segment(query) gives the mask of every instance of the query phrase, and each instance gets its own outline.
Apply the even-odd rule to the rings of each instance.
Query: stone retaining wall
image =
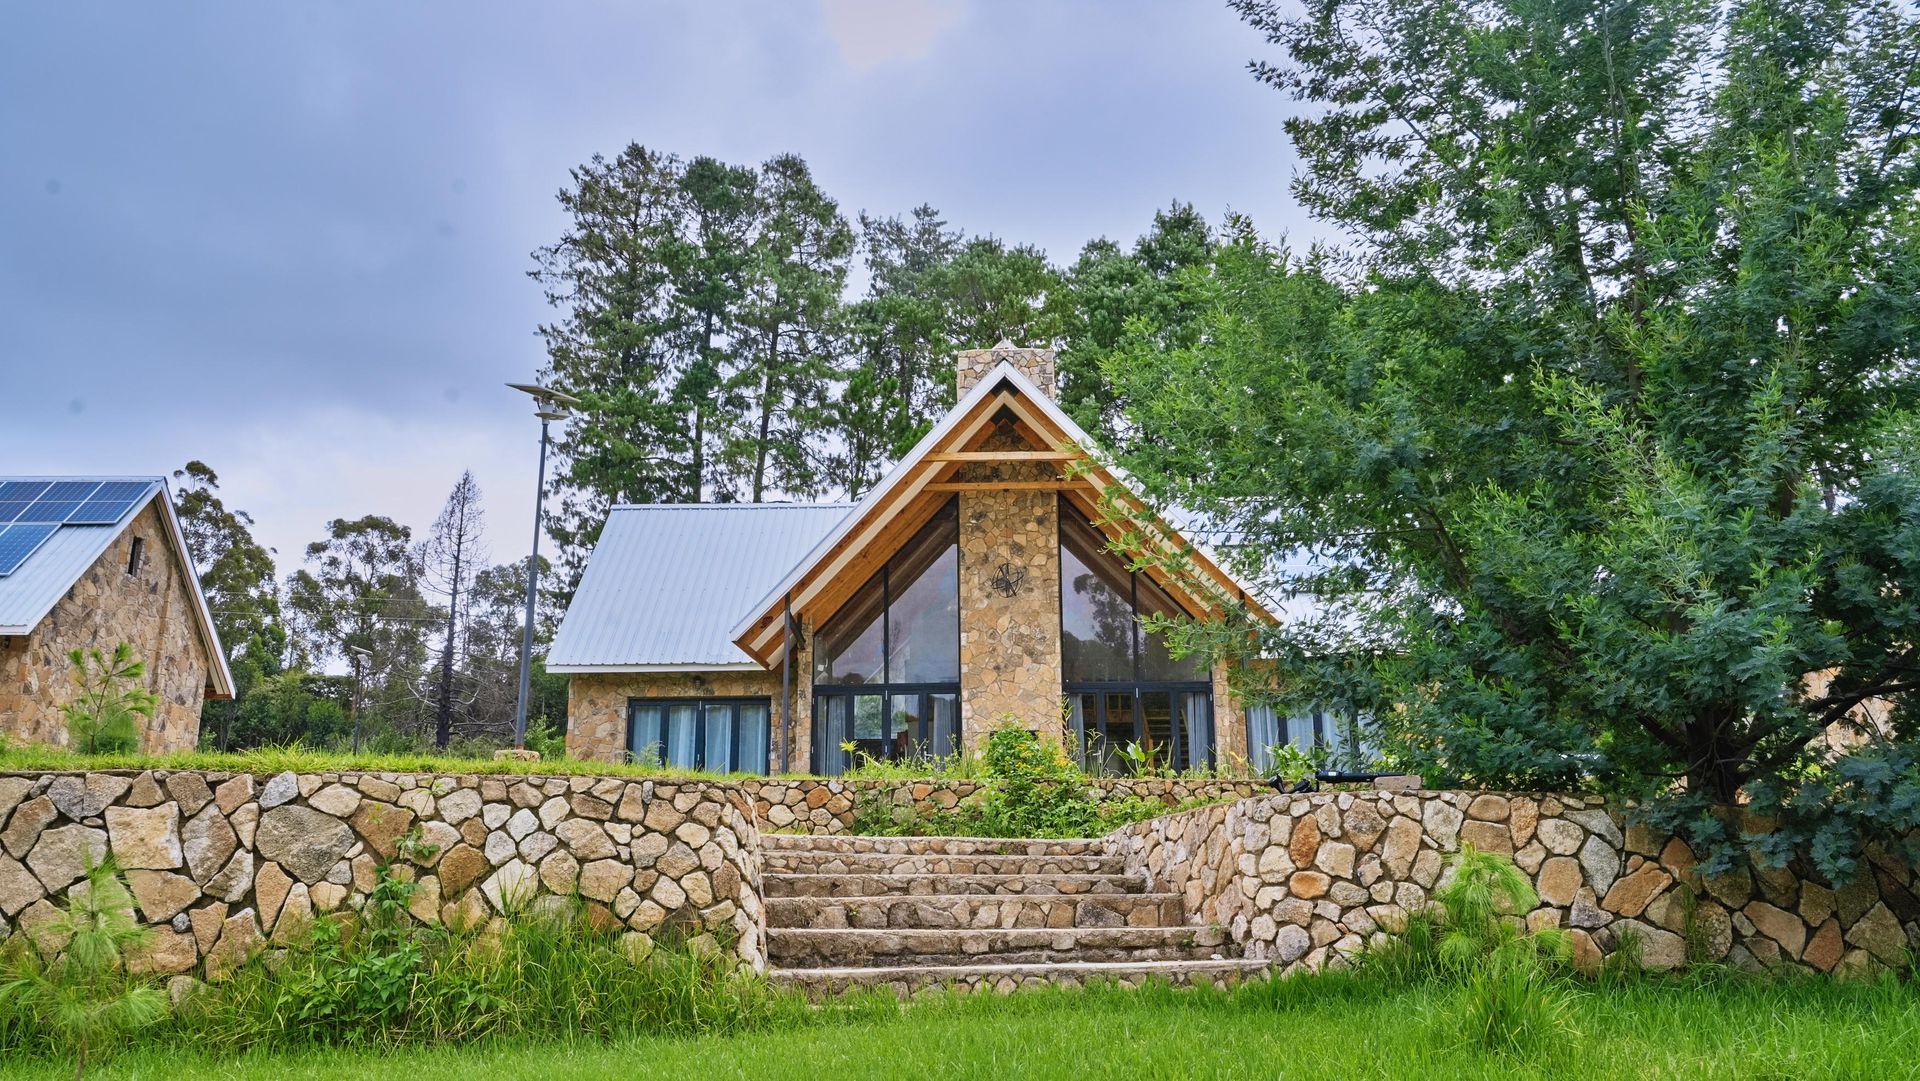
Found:
[[[1423,792],[1399,794],[1363,792],[1266,796],[1184,812],[1124,827],[1110,837],[1132,872],[1148,874],[1153,888],[1183,893],[1189,923],[1221,925],[1249,957],[1270,959],[1285,967],[1319,967],[1354,953],[1379,930],[1395,928],[1408,911],[1424,907],[1462,841],[1507,855],[1530,876],[1542,900],[1526,923],[1569,928],[1581,965],[1592,966],[1631,928],[1647,967],[1672,968],[1687,962],[1690,937],[1698,959],[1727,961],[1744,968],[1796,967],[1848,974],[1904,964],[1909,946],[1920,947],[1920,908],[1912,870],[1878,850],[1854,882],[1841,888],[1787,871],[1747,871],[1705,879],[1686,843],[1623,827],[1621,816],[1598,800],[1567,795]]]
[[[86,861],[111,852],[123,870],[141,915],[158,933],[136,969],[175,974],[202,966],[215,977],[317,915],[361,906],[375,885],[380,863],[417,883],[408,909],[421,921],[478,924],[542,897],[578,893],[598,922],[627,927],[635,950],[650,949],[654,934],[669,926],[688,936],[721,931],[746,964],[764,967],[764,931],[758,838],[750,808],[732,785],[581,777],[459,776],[341,773],[263,776],[159,770],[85,773],[0,774],[0,936],[43,926],[83,876]]]
[[[775,831],[821,834],[845,833],[853,827],[860,802],[881,798],[891,807],[910,806],[921,815],[951,810],[982,793],[983,782],[970,779],[896,780],[775,779],[741,780],[738,787],[752,800],[762,828]],[[1092,778],[1088,785],[1104,790],[1107,798],[1137,797],[1158,800],[1170,810],[1191,799],[1247,798],[1270,789],[1266,783],[1252,780],[1213,780],[1150,778]]]

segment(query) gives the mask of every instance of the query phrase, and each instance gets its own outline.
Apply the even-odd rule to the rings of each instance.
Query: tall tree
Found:
[[[280,670],[290,635],[284,621],[272,552],[253,539],[251,515],[225,506],[218,493],[220,480],[213,469],[196,459],[173,473],[178,488],[173,497],[182,530],[235,684],[235,701],[208,703],[203,710],[203,730],[223,748],[229,744],[232,726],[243,700],[260,680]]]
[[[456,659],[468,613],[473,578],[484,563],[484,515],[480,505],[481,492],[470,471],[464,471],[450,493],[423,546],[419,559],[424,586],[444,602],[444,619],[435,702],[435,746],[442,750],[448,748],[453,721]]]
[[[802,158],[783,154],[761,167],[756,231],[750,249],[748,284],[739,312],[734,365],[727,382],[734,420],[729,449],[749,501],[762,502],[770,487],[790,495],[813,496],[821,485],[816,454],[834,364],[835,333],[854,235],[835,203],[818,188]]]
[[[219,478],[213,469],[196,459],[172,474],[180,488],[174,495],[176,511],[218,634],[230,660],[249,657],[268,663],[278,662],[287,631],[281,622],[280,603],[272,552],[257,542],[250,533],[254,521],[247,512],[226,507],[219,495]]]
[[[710,465],[709,445],[719,442],[717,411],[724,407],[719,399],[728,375],[727,342],[739,333],[740,308],[745,299],[755,260],[750,244],[760,215],[757,174],[751,168],[730,165],[705,156],[694,159],[678,177],[677,193],[682,219],[680,236],[667,252],[674,314],[684,356],[673,392],[689,428],[687,475],[681,501],[702,502],[716,481]]]
[[[933,207],[921,205],[907,219],[861,216],[861,245],[869,281],[867,294],[849,306],[845,316],[845,355],[829,478],[853,497],[877,482],[889,464],[912,447],[954,401],[954,350],[989,347],[1004,339],[1025,345],[1052,345],[1063,331],[1059,275],[1039,249],[951,230]]]
[[[1085,430],[1114,440],[1125,423],[1125,408],[1101,370],[1109,354],[1130,336],[1150,336],[1168,348],[1192,343],[1201,313],[1189,274],[1204,274],[1215,250],[1210,226],[1191,204],[1177,202],[1155,214],[1150,230],[1128,250],[1104,238],[1087,243],[1075,263],[1064,272],[1057,307],[1062,319],[1062,347],[1058,356],[1059,402]]]
[[[1289,57],[1255,72],[1312,107],[1286,122],[1305,166],[1295,191],[1311,210],[1356,233],[1359,276],[1240,237],[1216,253],[1204,327],[1189,346],[1141,340],[1103,365],[1139,427],[1159,436],[1130,448],[1128,463],[1154,493],[1218,518],[1273,589],[1311,595],[1318,614],[1257,634],[1298,697],[1344,700],[1371,714],[1373,735],[1402,761],[1442,778],[1493,784],[1557,784],[1586,771],[1639,802],[1638,812],[1707,846],[1716,869],[1746,850],[1776,866],[1802,846],[1831,874],[1853,873],[1864,837],[1904,837],[1920,824],[1920,763],[1912,735],[1920,688],[1920,472],[1912,413],[1920,388],[1920,19],[1893,4],[1776,0],[1710,6],[1676,1],[1583,6],[1309,1],[1304,10],[1245,0],[1234,6]],[[1713,809],[1738,802],[1773,815],[1770,832],[1735,837],[1736,820]],[[1236,649],[1247,628],[1191,628],[1188,644]]]
[[[422,595],[419,564],[408,528],[384,517],[370,515],[356,520],[337,519],[328,523],[327,538],[308,544],[305,555],[308,567],[295,572],[288,585],[288,602],[315,636],[315,652],[320,660],[339,659],[353,671],[355,703],[400,727],[406,727],[405,704],[414,699],[413,682],[421,676],[426,652],[426,630],[439,619]]]
[[[559,318],[538,328],[549,354],[545,377],[581,399],[583,408],[555,437],[557,467],[548,522],[568,578],[575,581],[611,503],[686,499],[693,438],[680,402],[686,370],[683,298],[677,290],[674,271],[686,250],[680,160],[635,144],[610,161],[599,156],[571,172],[572,184],[557,196],[570,222],[560,241],[536,251],[530,276],[540,283]]]

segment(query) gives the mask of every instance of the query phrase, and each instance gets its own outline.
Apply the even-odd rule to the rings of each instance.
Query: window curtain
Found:
[[[734,704],[709,704],[705,709],[705,744],[700,767],[713,772],[731,772],[735,769],[733,751]]]
[[[767,705],[755,703],[739,705],[738,734],[738,746],[732,766],[735,771],[766,776],[770,767],[769,752],[770,712]]]
[[[1211,693],[1202,691],[1182,692],[1182,720],[1185,728],[1186,768],[1194,768],[1211,763],[1213,745]]]
[[[950,694],[934,694],[929,696],[932,704],[931,737],[931,751],[934,756],[943,758],[952,756],[956,751],[958,729],[957,696]]]
[[[1247,712],[1249,760],[1255,772],[1264,773],[1273,767],[1273,749],[1281,742],[1280,719],[1274,708],[1268,705],[1250,706]]]
[[[628,750],[631,759],[637,763],[658,764],[662,761],[663,744],[662,735],[662,709],[659,705],[635,704],[632,708]]]
[[[668,707],[667,714],[665,745],[666,764],[671,767],[687,769],[698,769],[696,755],[698,708],[692,704],[679,704]]]
[[[1074,743],[1074,751],[1078,758],[1081,769],[1087,772],[1093,772],[1099,767],[1093,756],[1087,729],[1087,695],[1075,693],[1067,696],[1069,707],[1069,734]]]
[[[840,776],[844,771],[846,756],[840,745],[849,739],[849,722],[848,713],[850,697],[834,695],[817,699],[820,737],[815,750],[817,771],[826,776]]]

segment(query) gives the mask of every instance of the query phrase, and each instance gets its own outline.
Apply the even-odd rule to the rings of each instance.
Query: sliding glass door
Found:
[[[893,687],[878,691],[823,689],[815,696],[813,736],[813,771],[835,777],[863,759],[896,762],[951,757],[959,748],[958,693],[946,685],[923,688]]]
[[[1114,775],[1147,770],[1184,770],[1210,765],[1214,743],[1211,692],[1205,688],[1132,684],[1125,687],[1069,689],[1066,695],[1070,736],[1079,753],[1082,768],[1091,773]]]

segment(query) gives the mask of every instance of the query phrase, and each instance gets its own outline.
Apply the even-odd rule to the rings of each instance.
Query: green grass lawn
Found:
[[[1171,1078],[1434,1079],[1578,1078],[1587,1081],[1652,1078],[1805,1081],[1920,1077],[1920,996],[1911,985],[1834,985],[1809,981],[1771,984],[1742,980],[1637,984],[1581,992],[1570,1016],[1573,1033],[1521,1058],[1477,1052],[1461,1044],[1448,990],[1333,978],[1254,986],[1233,995],[1150,988],[1144,991],[1042,992],[923,1003],[898,1011],[868,1007],[845,1017],[825,1014],[799,1027],[704,1038],[636,1039],[607,1044],[440,1047],[382,1051],[324,1050],[209,1060],[176,1051],[127,1052],[103,1064],[95,1076],[106,1078],[303,1079],[559,1079],[582,1081],[645,1079],[956,1079],[1008,1077],[1151,1079]],[[69,1062],[0,1063],[3,1078],[70,1078]]]

